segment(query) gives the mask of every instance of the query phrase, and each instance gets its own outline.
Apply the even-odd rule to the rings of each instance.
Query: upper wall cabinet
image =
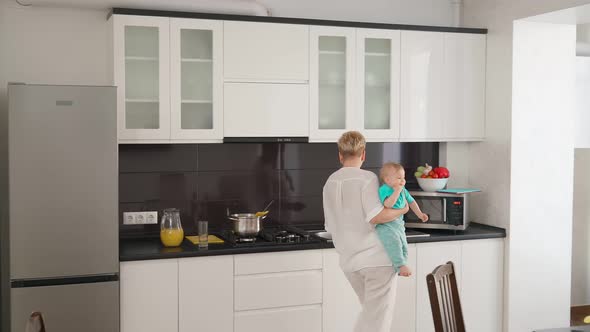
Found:
[[[485,85],[486,63],[486,36],[481,34],[444,33],[444,69],[443,74],[444,80],[443,84],[445,115],[443,134],[446,141],[457,140],[483,140],[485,135]]]
[[[120,143],[210,142],[221,142],[223,138],[223,59],[222,42],[223,22],[219,21],[120,15],[113,15],[114,84],[118,86],[118,127]]]
[[[401,139],[407,141],[435,140],[443,137],[444,118],[443,111],[443,74],[444,52],[443,35],[437,32],[403,31],[401,35],[402,41],[401,64]]]
[[[356,60],[356,96],[357,94],[355,113],[356,117],[355,122],[368,141],[399,141],[400,73],[400,31],[382,30],[356,29],[356,47],[357,51]]]
[[[114,83],[118,88],[118,131],[120,140],[157,140],[170,138],[169,41],[169,18],[136,16],[117,16],[113,18],[114,48]]]
[[[486,36],[478,34],[402,31],[401,78],[401,141],[465,141],[482,140],[484,136],[485,114],[485,68]]]
[[[309,79],[309,27],[305,25],[228,21],[224,21],[224,77],[226,81],[237,82],[257,82],[261,81],[272,82],[283,82],[306,83]]]
[[[310,70],[310,128],[309,133],[310,139],[316,142],[337,140],[343,132],[356,128],[358,118],[355,114],[354,97],[356,86],[354,78],[355,38],[355,28],[312,26],[310,30],[310,44],[309,48]]]
[[[219,140],[223,139],[223,118],[222,41],[223,22],[219,21],[182,19],[172,18],[170,23],[171,77],[170,91],[171,95],[171,136],[172,140],[185,139]]]

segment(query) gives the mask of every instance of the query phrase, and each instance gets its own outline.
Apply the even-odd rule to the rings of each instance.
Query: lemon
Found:
[[[590,316],[588,316],[584,317],[584,320],[583,320],[585,324],[590,324]]]

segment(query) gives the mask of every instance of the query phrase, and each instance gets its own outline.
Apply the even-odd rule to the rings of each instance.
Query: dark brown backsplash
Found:
[[[194,234],[196,221],[208,219],[211,232],[232,227],[225,217],[228,210],[232,213],[243,212],[255,212],[263,208],[271,199],[275,200],[266,222],[270,224],[323,224],[322,188],[329,175],[339,168],[336,144],[332,143],[319,144],[299,143],[288,144],[270,143],[250,144],[217,144],[119,145],[119,173],[120,232],[122,237],[150,235],[159,233],[159,225],[122,225],[122,213],[128,211],[158,211],[160,218],[163,209],[173,207],[180,209],[182,224],[187,234]],[[402,163],[407,171],[408,189],[417,188],[417,183],[412,175],[417,166],[424,163],[439,165],[439,143],[367,143],[367,158],[363,168],[377,173],[384,162],[393,161]]]

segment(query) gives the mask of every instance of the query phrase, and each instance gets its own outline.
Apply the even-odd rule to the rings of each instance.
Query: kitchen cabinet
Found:
[[[338,27],[310,26],[310,40],[309,52],[310,64],[310,79],[309,83],[310,93],[310,126],[309,135],[310,141],[319,142],[333,142],[338,140],[342,133],[356,128],[354,98],[356,86],[354,80],[355,36],[356,30],[352,28]]]
[[[421,282],[417,277],[417,244],[408,244],[408,265],[413,272],[412,276],[408,277],[398,277],[398,283],[396,297],[396,301],[394,313],[393,324],[391,332],[404,331],[416,331],[416,294],[417,282]]]
[[[120,143],[156,143],[221,142],[223,138],[223,21],[124,15],[113,15],[111,19],[113,24],[114,84],[118,86],[118,137]]]
[[[322,310],[320,305],[311,305],[309,306],[288,307],[262,310],[237,312],[235,318],[235,332],[274,332],[278,331],[285,332],[298,332],[302,331],[309,332],[322,332]]]
[[[324,263],[323,276],[324,280],[323,297],[323,332],[352,332],[361,308],[358,298],[341,269],[339,263],[339,256],[335,249],[325,249],[323,253],[324,257]],[[398,277],[398,281],[395,308],[393,321],[392,332],[399,331],[415,331],[416,317],[416,247],[415,243],[408,246],[408,265],[415,272],[410,278]]]
[[[487,239],[489,240],[463,241],[461,250],[462,254],[461,290],[460,295],[463,314],[467,331],[500,332],[503,328],[503,273],[504,239]]]
[[[401,108],[400,129],[401,141],[475,141],[484,139],[485,123],[485,82],[486,36],[479,34],[402,31],[401,73]]]
[[[460,294],[462,293],[461,284],[461,270],[462,266],[461,255],[461,242],[441,242],[439,243],[422,243],[417,245],[417,259],[416,278],[417,282],[416,289],[416,327],[415,331],[420,332],[434,332],[434,328],[432,314],[426,280],[426,275],[432,272],[436,267],[449,261],[453,261],[457,274],[457,280]]]
[[[442,137],[445,141],[464,140],[482,140],[485,135],[485,85],[486,63],[486,36],[479,34],[444,33],[444,59],[443,82],[442,90],[444,103],[443,104],[444,122]]]
[[[118,126],[118,136],[120,140],[158,140],[170,138],[170,90],[169,63],[170,49],[169,18],[122,15],[114,15],[113,20],[114,83],[118,88],[117,98]]]
[[[309,137],[309,88],[307,84],[281,84],[259,83],[225,83],[224,98],[224,137]]]
[[[388,30],[356,29],[356,81],[357,85],[355,92],[358,97],[356,101],[357,105],[355,113],[356,117],[355,121],[368,141],[399,141],[400,93],[400,31]]]
[[[261,22],[224,21],[224,77],[226,82],[277,82],[282,83],[291,82],[306,83],[309,79],[309,26],[303,25]]]
[[[209,331],[224,332],[233,332],[234,296],[233,256],[211,256],[211,257],[185,258],[179,260],[178,269],[178,298],[179,312],[178,316],[179,332]]]
[[[443,34],[436,32],[410,31],[401,31],[401,50],[401,124],[400,133],[402,141],[435,141],[442,138],[444,134],[443,94],[442,89],[443,85],[444,43]]]
[[[236,277],[234,286],[235,294],[235,310],[239,311],[283,307],[317,304],[322,304],[322,271],[319,270],[279,273],[249,275]]]
[[[223,23],[219,21],[172,18],[170,22],[170,61],[171,131],[170,140],[223,140],[223,135],[223,54],[222,50],[223,36]]]
[[[147,332],[178,331],[179,304],[178,289],[178,259],[173,259],[159,260],[126,262],[120,263],[120,296],[121,318],[121,332]]]
[[[323,270],[323,332],[352,332],[358,316],[361,310],[361,306],[358,298],[341,269],[339,263],[339,256],[335,249],[327,249],[323,250]]]

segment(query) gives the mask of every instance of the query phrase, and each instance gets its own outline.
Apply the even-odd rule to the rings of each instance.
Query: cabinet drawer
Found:
[[[322,302],[322,270],[315,270],[313,271],[289,272],[285,273],[263,274],[248,276],[239,276],[235,278],[234,292],[235,310],[238,311],[281,307],[302,305],[317,304]]]
[[[296,271],[313,270],[321,270],[323,265],[322,254],[320,250],[307,250],[303,251],[280,252],[255,254],[236,255],[234,261],[234,271],[235,275],[242,275],[268,273]]]
[[[281,84],[259,83],[224,83],[224,137],[305,137],[309,136],[309,88],[307,84]]]
[[[320,305],[314,305],[312,306],[296,307],[265,310],[261,310],[245,312],[240,312],[235,314],[235,332],[249,332],[253,331],[262,332],[273,332],[277,331],[288,332],[298,332],[302,331],[311,332],[321,332],[322,313]]]
[[[279,24],[275,23],[224,21],[224,76],[226,80],[246,80],[250,79],[272,81],[292,80],[305,81],[309,80],[309,27],[304,25]]]

